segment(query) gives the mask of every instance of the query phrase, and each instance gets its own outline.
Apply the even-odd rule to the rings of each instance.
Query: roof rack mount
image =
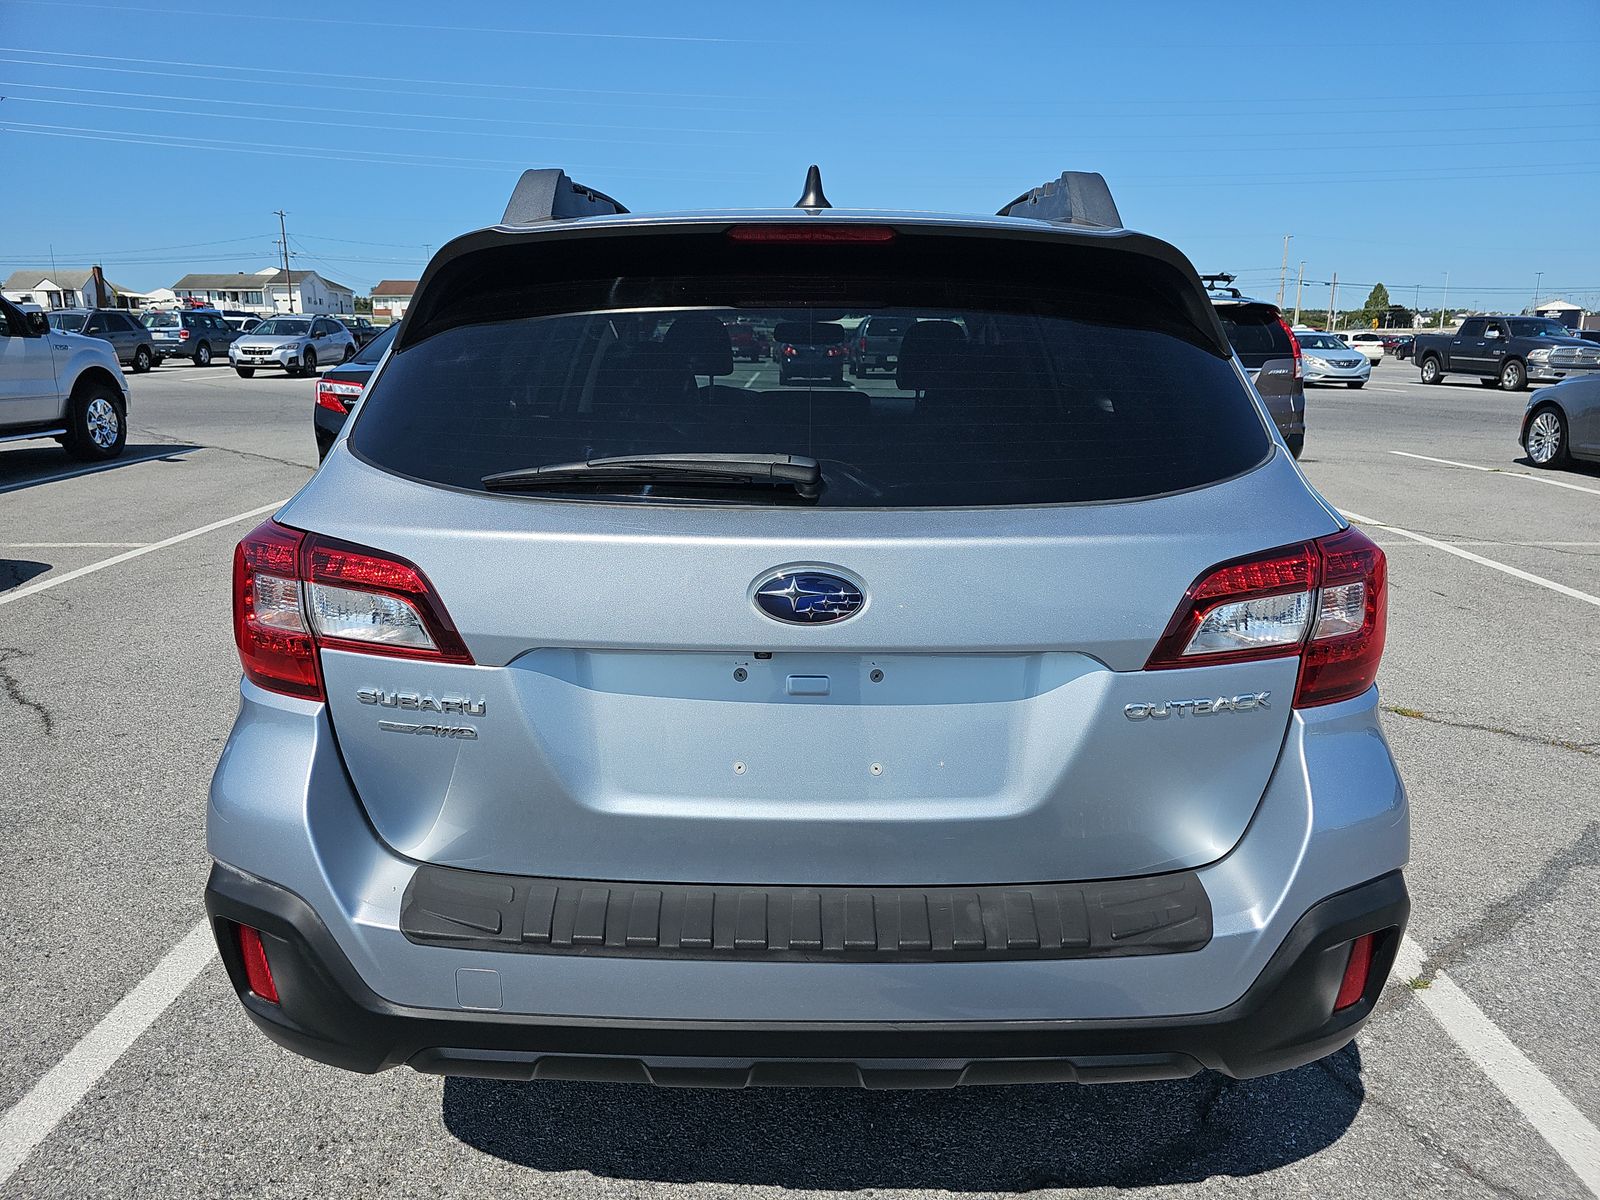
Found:
[[[1069,172],[1032,189],[1001,209],[997,215],[1023,217],[1056,223],[1105,228],[1123,228],[1120,214],[1103,175],[1096,172]]]
[[[574,181],[559,168],[524,170],[506,208],[501,224],[507,226],[530,225],[555,220],[563,220],[602,215],[625,214],[629,211],[617,201],[603,193]]]

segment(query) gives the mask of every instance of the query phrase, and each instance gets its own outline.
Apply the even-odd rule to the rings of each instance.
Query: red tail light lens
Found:
[[[319,379],[316,391],[316,406],[346,415],[362,392],[363,385],[351,382]]]
[[[237,930],[238,942],[250,990],[261,999],[273,1004],[279,1004],[279,997],[265,952],[260,933],[253,927],[238,925]]]
[[[1358,1002],[1365,993],[1371,970],[1375,936],[1370,933],[1359,937],[1351,943],[1350,954],[1334,1006],[1335,1012],[1348,1008]]]
[[[867,339],[863,337],[859,339],[858,346],[858,351],[864,353],[867,349]]]
[[[1293,360],[1293,377],[1298,380],[1303,378],[1302,350],[1291,326],[1280,316],[1279,323],[1289,341],[1292,350]]]
[[[1316,541],[1220,565],[1205,573],[1190,586],[1145,668],[1167,669],[1296,656],[1302,658],[1294,706],[1311,707],[1360,696],[1374,681],[1384,645],[1386,624],[1386,561],[1381,549],[1352,527]]]
[[[786,357],[793,357],[798,353],[795,347],[791,345],[786,345],[782,347],[782,354]]]
[[[731,227],[726,234],[733,241],[768,243],[886,243],[896,239],[895,229],[885,226],[847,224],[815,224],[798,222],[793,224],[741,225]]]
[[[1351,528],[1317,542],[1322,555],[1321,593],[1317,620],[1302,660],[1295,703],[1298,708],[1321,705],[1360,695],[1373,685],[1385,644],[1387,600],[1386,558],[1382,550],[1356,529]]]
[[[180,341],[189,339],[190,335],[190,331],[187,329],[180,329],[178,336]]]
[[[243,539],[235,551],[234,606],[236,640],[245,676],[259,686],[285,694],[323,700],[318,654],[322,648],[468,664],[473,661],[438,595],[424,575],[411,563],[376,551],[293,530],[269,521]]]

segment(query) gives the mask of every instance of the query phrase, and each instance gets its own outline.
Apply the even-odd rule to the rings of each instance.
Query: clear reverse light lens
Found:
[[[1358,633],[1365,623],[1366,587],[1363,581],[1322,588],[1317,622],[1313,635],[1314,640]]]
[[[1312,600],[1310,591],[1223,604],[1208,613],[1184,650],[1184,656],[1263,649],[1298,643],[1304,635],[1311,616]]]
[[[257,623],[270,629],[301,633],[306,632],[301,607],[298,581],[268,574],[255,574],[252,579],[253,589],[251,613]]]
[[[417,649],[435,650],[435,644],[415,607],[410,602],[398,597],[313,583],[306,586],[312,620],[318,636]]]

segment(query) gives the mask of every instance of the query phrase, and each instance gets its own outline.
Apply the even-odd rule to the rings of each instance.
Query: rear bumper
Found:
[[[633,1081],[685,1086],[810,1085],[942,1087],[964,1084],[1062,1081],[1103,1082],[1185,1077],[1207,1067],[1237,1077],[1259,1076],[1314,1061],[1346,1045],[1369,1016],[1393,962],[1410,908],[1403,879],[1397,871],[1323,900],[1301,916],[1243,996],[1225,1008],[1201,1015],[1123,1020],[848,1022],[606,1019],[424,1009],[389,1003],[368,988],[309,904],[283,888],[219,864],[208,881],[206,900],[224,963],[250,1017],[269,1038],[292,1051],[348,1070],[371,1072],[401,1064],[436,1073],[521,1079],[540,1078]],[[233,924],[260,929],[281,1003],[267,1003],[249,990]],[[1352,939],[1366,933],[1379,934],[1365,994],[1338,1014],[1333,1009]]]

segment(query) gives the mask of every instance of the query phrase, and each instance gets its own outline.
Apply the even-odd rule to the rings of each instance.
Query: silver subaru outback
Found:
[[[1408,804],[1379,723],[1375,677],[1385,637],[1386,560],[1309,486],[1273,429],[1189,261],[1168,243],[1124,229],[1100,176],[1070,172],[986,217],[832,209],[814,172],[795,209],[638,216],[556,171],[528,172],[499,225],[460,237],[434,256],[397,337],[320,471],[235,551],[233,595],[243,703],[210,789],[208,906],[224,962],[248,1016],[281,1046],[348,1069],[682,1084],[915,1086],[1267,1074],[1345,1046],[1370,1014],[1407,923]],[[893,376],[782,383],[780,362],[735,363],[728,328],[742,324],[819,345],[880,315],[906,325]]]

